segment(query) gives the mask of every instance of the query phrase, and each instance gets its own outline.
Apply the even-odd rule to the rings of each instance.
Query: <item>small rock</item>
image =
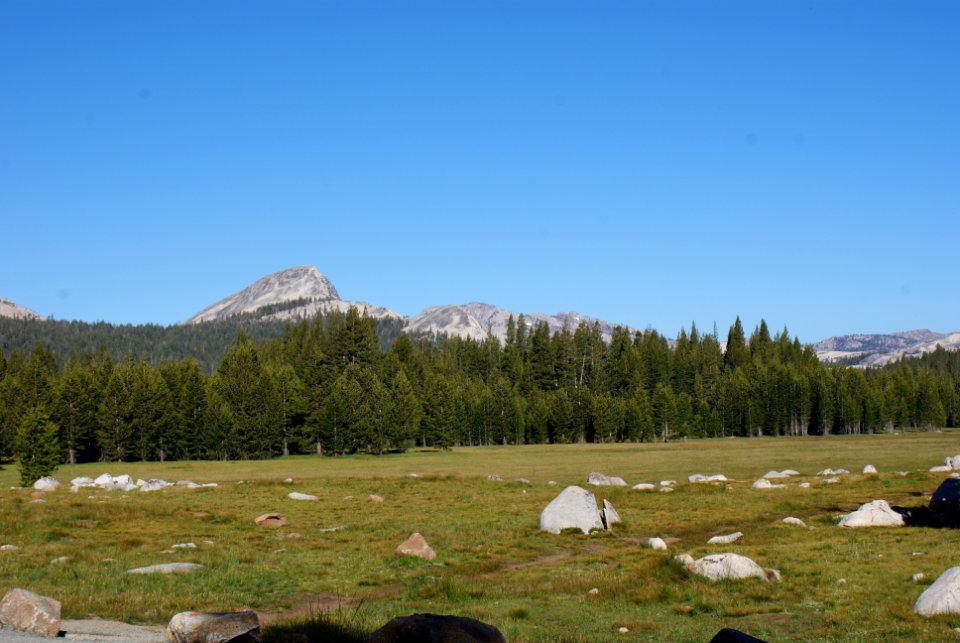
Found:
[[[517,478],[516,481],[522,484],[531,484],[530,480],[520,477],[522,478]]]
[[[487,476],[487,480],[490,481],[502,481],[503,479],[500,475],[496,474],[491,474]]]
[[[318,497],[313,495],[297,492],[290,492],[287,497],[294,500],[303,500],[307,501],[318,500]]]
[[[291,484],[294,482],[293,478],[287,477],[283,482],[287,484]]]
[[[806,524],[800,519],[793,517],[787,517],[782,520],[783,523],[795,526],[806,527]]]
[[[0,551],[15,551],[19,550],[19,547],[15,545],[9,544],[5,544],[1,546],[0,547]]]
[[[280,513],[267,513],[260,516],[255,519],[255,523],[259,526],[274,528],[285,526],[289,523]]]
[[[874,474],[878,473],[877,470],[874,465],[868,464],[863,467],[862,473],[865,474]]]
[[[170,547],[173,549],[193,549],[198,548],[196,544],[192,542],[182,543],[174,544]]]
[[[506,643],[506,640],[496,627],[468,617],[431,614],[414,614],[394,618],[382,627],[369,635],[365,640],[369,643],[397,643],[421,641],[476,643]]]
[[[127,570],[128,574],[152,574],[157,573],[161,574],[180,573],[189,573],[204,568],[204,566],[199,564],[182,562],[172,563],[160,564],[144,567]]]
[[[798,487],[801,488],[810,488],[811,484],[810,482],[806,482],[806,481],[798,484]]]
[[[78,477],[71,480],[71,485],[78,487],[93,487],[97,486],[96,482],[92,478],[86,477]]]
[[[320,533],[327,533],[340,531],[346,528],[346,525],[339,525],[334,527],[326,528],[321,528],[317,530]]]
[[[825,484],[835,484],[840,482],[840,480],[838,477],[834,476],[826,479],[822,482]]]
[[[50,561],[50,564],[63,564],[69,561],[71,557],[67,556],[62,556],[55,558]]]
[[[654,550],[661,551],[667,551],[667,546],[665,542],[662,538],[656,537],[648,538],[647,542],[648,546]]]
[[[668,487],[672,486],[676,484],[676,480],[663,480],[658,484],[663,487]]]
[[[662,492],[667,493],[675,491],[676,490],[672,487],[667,486],[659,488],[659,492]]]
[[[587,483],[596,486],[627,486],[627,483],[621,478],[613,476],[607,476],[598,472],[591,472],[588,477]]]
[[[397,547],[395,551],[397,555],[418,557],[427,560],[433,560],[436,556],[435,552],[418,532],[415,532],[406,540]]]
[[[179,487],[185,487],[191,489],[197,488],[200,486],[198,483],[188,480],[179,480],[174,484]]]
[[[368,497],[370,501],[375,502],[381,503],[385,501],[384,500],[383,496],[376,494],[370,494]]]
[[[31,632],[45,636],[55,637],[59,634],[61,622],[61,604],[54,599],[38,595],[25,589],[16,588],[7,592],[0,601],[0,624],[4,625],[17,630]]]
[[[839,585],[843,585],[847,582],[845,578],[840,578],[837,580],[837,584]]]
[[[653,491],[656,487],[655,485],[648,483],[640,483],[633,486],[632,489],[640,491]]]
[[[934,472],[938,473],[943,472],[947,472],[951,471],[951,468],[946,466],[933,466],[935,467],[931,467],[928,471],[930,472]]]
[[[587,592],[589,596],[590,595],[594,596],[599,594],[599,589],[597,588],[592,588]]]
[[[629,633],[630,630],[626,627],[620,627],[618,630],[619,633],[624,634]]]
[[[182,612],[173,616],[167,627],[167,640],[173,643],[226,643],[230,641],[252,641],[259,640],[260,624],[257,613],[253,611],[244,611],[240,612],[216,613]]]
[[[776,479],[785,478],[789,475],[778,471],[772,470],[763,475],[763,479]]]
[[[922,573],[916,573],[912,575],[911,580],[915,583],[922,581],[925,577],[926,576]]]
[[[707,544],[731,544],[743,538],[743,533],[738,531],[730,534],[714,536],[708,540]]]
[[[751,488],[756,489],[769,489],[773,487],[773,484],[766,478],[760,478],[754,482],[751,486]]]

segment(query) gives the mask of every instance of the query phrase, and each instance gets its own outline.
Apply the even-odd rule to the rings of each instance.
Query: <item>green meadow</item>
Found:
[[[467,615],[497,626],[510,641],[709,640],[721,627],[732,627],[770,641],[955,640],[960,616],[923,618],[911,611],[914,600],[941,572],[960,563],[957,532],[917,528],[840,529],[837,517],[874,498],[905,506],[924,505],[945,475],[926,472],[960,450],[960,433],[940,432],[869,436],[703,440],[672,443],[461,448],[378,456],[318,457],[300,456],[262,461],[86,464],[60,467],[55,474],[63,486],[35,502],[32,489],[15,488],[20,476],[14,463],[0,469],[0,542],[20,549],[0,552],[0,591],[19,586],[62,601],[64,618],[102,617],[136,623],[166,623],[176,611],[258,609],[274,626],[275,641],[320,620],[359,632],[372,630],[396,615],[425,612]],[[673,493],[635,491],[630,488],[588,487],[614,505],[624,522],[607,533],[552,535],[538,530],[539,513],[566,485],[584,485],[591,470],[624,478],[630,484],[677,480]],[[714,583],[690,574],[672,559],[683,552],[696,557],[725,551],[740,553],[783,574],[780,584],[755,579]],[[217,483],[217,487],[128,493],[86,488],[69,493],[71,478],[104,474]],[[433,562],[396,556],[393,549],[413,532],[420,532],[438,554]],[[126,574],[130,568],[175,561],[203,564],[199,572],[167,576]],[[770,469],[801,471],[781,489],[753,490],[750,485]],[[267,512],[280,512],[290,523],[282,528],[257,527],[253,519]],[[733,545],[707,546],[708,537],[741,530],[746,536]],[[826,484],[815,473],[827,467],[849,469],[837,484]],[[687,475],[726,474],[728,483],[688,484]],[[668,540],[669,552],[655,552],[644,544],[653,535]],[[317,495],[317,501],[288,500],[291,490]],[[803,519],[807,529],[781,523],[787,515]],[[878,475],[860,475],[865,464],[877,466]],[[188,541],[197,548],[172,548]]]

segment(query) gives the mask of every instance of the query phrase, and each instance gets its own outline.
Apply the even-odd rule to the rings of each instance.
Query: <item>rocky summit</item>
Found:
[[[35,320],[42,320],[46,318],[30,309],[4,298],[0,298],[0,317],[4,317],[16,319]]]

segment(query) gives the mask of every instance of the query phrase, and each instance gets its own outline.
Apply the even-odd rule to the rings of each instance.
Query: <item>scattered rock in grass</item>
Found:
[[[595,596],[599,594],[599,589],[597,588],[591,588],[587,593],[589,594],[587,595]]]
[[[874,465],[868,464],[864,466],[862,470],[862,474],[877,474],[878,472]]]
[[[0,547],[0,551],[15,551],[19,550],[19,547],[15,545],[11,544],[5,544],[1,546]]]
[[[673,487],[665,486],[666,487],[661,487],[658,492],[668,492],[666,493],[673,492],[675,489]]]
[[[259,641],[260,624],[257,613],[253,611],[218,613],[191,612],[180,612],[171,618],[166,630],[167,640],[173,643],[198,643],[240,641]]]
[[[688,476],[689,483],[700,483],[721,482],[729,480],[722,474],[704,475],[700,474],[695,474]]]
[[[840,482],[840,479],[837,477],[831,477],[824,480],[823,481],[824,484],[836,484]]]
[[[63,564],[70,561],[70,557],[68,556],[62,556],[55,558],[50,561],[50,564]]]
[[[760,478],[754,482],[751,486],[752,489],[756,489],[761,490],[779,488],[783,488],[786,486],[783,484],[777,484],[771,483],[769,479],[765,478]]]
[[[255,524],[259,526],[273,528],[283,527],[288,524],[288,520],[278,513],[272,512],[258,516],[255,520]]]
[[[667,546],[665,542],[662,538],[658,537],[648,538],[647,543],[650,548],[657,551],[667,551]]]
[[[774,573],[775,570],[766,571],[748,557],[732,553],[722,553],[709,555],[696,560],[691,564],[687,566],[692,572],[714,581],[726,579],[739,579],[753,577],[761,578],[765,580],[778,580],[780,572]]]
[[[836,580],[838,586],[839,585],[843,585],[847,583],[846,579],[844,578],[840,578]]]
[[[54,637],[59,635],[61,623],[61,606],[60,602],[52,598],[41,596],[24,589],[16,588],[7,592],[0,601],[0,624],[17,630],[31,632],[45,636]]]
[[[620,627],[618,630],[618,632],[622,634],[626,634],[629,633],[630,630],[626,627]]]
[[[914,611],[923,616],[931,616],[937,614],[953,614],[960,613],[960,566],[947,569],[919,596],[914,605]]]
[[[95,482],[92,478],[87,477],[78,477],[71,480],[71,486],[80,487],[80,488],[87,487],[93,487],[97,486]]]
[[[159,479],[151,479],[143,482],[142,486],[138,479],[138,486],[140,491],[143,492],[159,491],[169,486],[173,486],[172,483]]]
[[[181,487],[185,487],[189,489],[193,489],[201,486],[197,483],[190,480],[179,480],[175,482],[175,486]]]
[[[914,573],[911,578],[912,582],[917,583],[918,583],[924,579],[925,575],[922,573]]]
[[[421,477],[420,474],[411,472],[413,473],[408,473],[408,477],[414,478],[418,478]]]
[[[33,483],[33,488],[39,491],[56,491],[60,484],[58,480],[50,476],[45,476],[40,478]]]
[[[297,492],[290,492],[287,497],[294,500],[300,500],[309,501],[318,500],[318,497],[313,495]]]
[[[549,480],[547,484],[550,486],[554,486],[558,483],[555,481],[551,480],[550,482]]]
[[[171,545],[171,549],[193,549],[198,548],[196,544],[192,542],[187,542],[183,543],[179,543]]]
[[[427,560],[432,560],[436,557],[436,553],[429,545],[420,533],[415,532],[406,540],[398,546],[395,551],[396,555],[418,557]]]
[[[317,530],[320,533],[326,533],[337,532],[345,529],[347,525],[339,525],[334,527],[326,528],[321,528]]]
[[[770,480],[771,479],[780,479],[789,477],[789,475],[783,472],[777,471],[772,469],[762,476],[762,478]]]
[[[287,484],[291,484],[294,482],[293,478],[287,477],[283,482]]]
[[[661,480],[659,484],[663,487],[668,487],[672,486],[676,484],[676,480]]]
[[[622,478],[614,476],[607,476],[598,472],[591,472],[588,477],[588,484],[596,486],[627,486],[627,483]]]
[[[793,517],[787,517],[782,520],[783,523],[788,524],[794,526],[802,527],[806,527],[806,524],[801,519]]]
[[[153,565],[144,567],[127,570],[127,574],[160,574],[183,573],[189,573],[205,568],[200,564],[185,562],[177,562],[175,563],[169,563]]]
[[[855,511],[843,517],[838,524],[841,527],[850,527],[848,528],[883,526],[904,526],[903,516],[892,509],[885,500],[874,500],[861,506]]]
[[[370,494],[368,497],[370,501],[375,502],[381,503],[384,502],[384,498],[381,496],[377,494]]]
[[[572,528],[578,528],[585,534],[595,529],[601,531],[604,527],[594,494],[589,491],[577,486],[569,486],[560,493],[541,513],[539,525],[539,529],[558,535],[563,529]]]
[[[487,480],[490,481],[503,481],[503,479],[500,475],[496,474],[491,474],[487,476]]]
[[[927,471],[936,473],[947,472],[952,471],[951,467],[944,465],[940,465],[932,467]]]
[[[521,477],[516,479],[516,482],[523,484],[531,484],[530,480],[529,480],[525,478]]]
[[[640,483],[633,486],[632,489],[640,491],[651,491],[655,489],[656,485],[648,483]]]
[[[798,487],[801,488],[809,488],[811,487],[811,483],[806,481],[798,484]]]
[[[731,544],[743,538],[743,533],[738,531],[733,533],[725,535],[720,535],[712,537],[708,540],[707,544]]]
[[[786,476],[791,476],[789,477],[801,475],[798,471],[790,469],[786,469],[779,472],[782,474]]]
[[[506,639],[496,627],[468,617],[431,614],[414,614],[409,616],[395,617],[382,627],[369,635],[365,640],[369,643],[403,643],[415,641],[443,641],[471,643],[506,643]]]

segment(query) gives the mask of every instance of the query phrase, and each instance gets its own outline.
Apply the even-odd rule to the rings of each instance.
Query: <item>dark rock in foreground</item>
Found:
[[[428,614],[415,614],[394,618],[385,625],[368,636],[366,640],[371,643],[506,643],[505,639],[496,627],[468,617]]]

